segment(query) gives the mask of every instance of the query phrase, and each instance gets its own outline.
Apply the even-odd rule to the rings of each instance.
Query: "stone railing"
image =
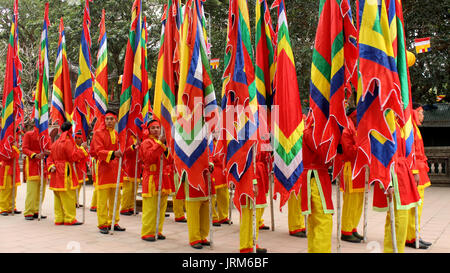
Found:
[[[450,186],[450,173],[449,169],[450,153],[450,147],[436,146],[438,147],[426,147],[425,150],[426,155],[428,158],[428,163],[430,170],[428,174],[432,185],[439,186]]]

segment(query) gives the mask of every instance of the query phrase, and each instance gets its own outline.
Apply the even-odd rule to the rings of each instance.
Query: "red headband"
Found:
[[[114,114],[112,113],[108,113],[104,116],[106,117],[110,116],[116,118],[118,117]]]
[[[160,122],[157,120],[153,120],[149,122],[147,127],[149,127],[156,123],[156,124],[160,126]]]

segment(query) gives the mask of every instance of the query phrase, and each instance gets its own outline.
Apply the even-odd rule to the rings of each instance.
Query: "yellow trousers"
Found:
[[[407,232],[406,241],[408,243],[414,243],[416,239],[415,228],[416,228],[415,223],[415,208],[411,208],[409,211],[408,222]],[[424,193],[425,188],[421,187],[418,187],[418,191],[420,198],[422,201],[418,207],[418,215],[419,233],[420,231],[420,227],[422,211],[423,207]]]
[[[0,191],[0,213],[4,212],[8,212],[8,213],[12,212],[12,178],[11,176],[7,176],[5,183],[5,188],[1,190]],[[14,192],[14,200],[16,200],[17,194],[17,189],[18,185],[15,185],[16,188]],[[16,205],[17,203],[15,201],[15,206],[14,210],[16,209]]]
[[[142,239],[150,237],[155,237],[156,229],[156,217],[157,211],[158,195],[155,195],[151,197],[143,197],[142,206],[142,222],[141,237]],[[163,226],[165,218],[165,214],[167,206],[168,195],[161,195],[160,206],[159,218],[158,231],[158,235],[162,234]]]
[[[290,234],[294,234],[301,231],[305,231],[305,224],[304,217],[301,212],[301,199],[300,194],[296,196],[293,192],[288,200],[288,224],[289,232]]]
[[[227,220],[228,220],[229,204],[229,192],[227,187],[221,187],[216,189],[216,195],[214,199],[213,197],[213,222],[216,222],[221,223]]]
[[[54,199],[55,221],[54,219],[56,225],[65,224],[73,224],[76,220],[76,194],[75,190],[68,190],[63,191],[54,191]]]
[[[346,235],[351,235],[357,231],[357,227],[359,223],[362,214],[363,208],[364,196],[364,192],[343,192],[343,200],[341,220],[341,234]]]
[[[316,183],[315,178],[311,178],[310,184],[311,196],[311,214],[309,214],[307,219],[308,229],[308,233],[307,237],[308,243],[308,253],[331,253],[331,243],[333,222],[332,218],[332,214],[325,214],[321,201],[319,190]]]
[[[253,243],[253,205],[241,206],[240,229],[240,252],[245,253],[252,252],[254,244]],[[258,240],[259,234],[259,227],[258,223],[261,223],[261,219],[264,209],[265,208],[256,208],[256,241]],[[251,203],[247,201],[247,204]],[[258,247],[258,244],[255,246]]]
[[[39,208],[40,188],[40,180],[34,180],[32,181],[27,181],[27,190],[25,202],[25,206],[24,213],[23,213],[25,217],[29,216],[33,216],[35,214],[39,213]],[[43,190],[43,194],[41,202],[43,202],[45,197],[46,185],[46,181],[44,178],[43,185],[44,183]]]
[[[95,187],[94,189],[91,202],[91,207],[92,209],[96,209],[97,207],[98,199],[97,190]]]
[[[209,201],[207,200],[205,201],[186,201],[186,210],[188,230],[189,239],[189,243],[192,245],[203,242],[207,241],[207,237],[210,231],[209,208]]]
[[[394,204],[395,226],[395,234],[397,243],[397,247],[398,253],[404,253],[407,231],[409,214],[409,210],[396,210],[396,201],[394,196]],[[390,213],[388,210],[386,217],[385,225],[384,246],[384,253],[393,253],[392,239],[391,232]]]
[[[110,227],[112,223],[113,211],[114,210],[115,194],[116,188],[107,188],[105,189],[97,189],[97,210],[98,226],[99,228]],[[119,223],[120,218],[119,213],[119,209],[120,205],[118,202],[116,209],[115,226]],[[117,199],[120,200],[121,196],[120,190],[119,189]]]
[[[134,203],[135,195],[137,192],[137,187],[136,189],[136,193],[134,188],[135,186],[134,178],[133,181],[124,182],[123,185],[122,195],[121,202],[121,207],[120,212],[122,213],[132,211],[134,211]]]
[[[185,214],[184,210],[185,204],[185,200],[183,199],[176,199],[174,194],[172,198],[173,204],[173,212],[174,210],[175,221],[177,221],[185,219]]]

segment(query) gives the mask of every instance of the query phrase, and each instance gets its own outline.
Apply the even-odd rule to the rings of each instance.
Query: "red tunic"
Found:
[[[39,135],[36,127],[34,130],[26,132],[24,136],[23,135],[22,151],[25,156],[24,167],[23,166],[24,178],[25,181],[40,181],[41,165],[41,159],[34,157],[41,152],[40,148],[39,139]],[[47,171],[44,167],[44,177],[48,176],[47,175]]]
[[[15,183],[16,185],[20,185],[20,172],[19,163],[18,158],[19,160],[20,151],[16,148],[18,147],[13,146],[13,150],[12,154],[13,158],[8,158],[0,154],[0,190],[6,188],[5,182],[4,182],[9,175],[12,179],[13,173],[13,169],[14,159],[16,162],[16,168]]]
[[[50,172],[50,181],[49,188],[55,191],[66,191],[66,182],[70,184],[69,189],[72,190],[78,188],[78,174],[75,172],[73,167],[76,162],[86,158],[88,155],[84,149],[78,148],[72,136],[70,131],[63,132],[59,139],[54,142],[51,147],[51,154],[48,160],[48,170],[55,166],[56,170],[54,172]]]
[[[428,175],[429,169],[427,161],[428,160],[425,154],[424,146],[422,136],[419,129],[417,125],[414,121],[414,119],[413,118],[414,132],[414,136],[415,158],[415,167],[413,170],[413,174],[419,174],[420,180],[419,184],[419,188],[422,187],[424,188],[430,186],[431,184],[430,180]]]
[[[214,150],[211,154],[210,156],[210,160],[214,165],[214,169],[212,173],[212,181],[216,189],[224,187],[228,187],[228,185],[224,171],[224,153],[216,152],[217,144],[217,143],[214,139]]]
[[[352,168],[355,163],[357,151],[356,140],[355,141],[356,134],[356,130],[353,122],[349,118],[349,127],[344,129],[341,138],[341,143],[343,152],[342,159],[344,164],[344,168],[340,176],[341,180],[346,183],[340,183],[341,189],[345,191],[345,185],[349,185],[351,187],[347,190],[350,192],[363,192],[365,185],[365,171],[360,172],[358,176],[354,179],[351,179],[352,175]],[[346,178],[350,181],[345,181]]]
[[[85,150],[82,146],[77,146],[77,148],[83,150],[84,152],[84,157],[75,163],[78,180],[79,184],[82,184],[83,182],[83,178],[85,173],[87,173],[87,165],[89,161],[89,152]],[[86,174],[86,176],[85,181],[89,180],[88,179]]]
[[[133,148],[133,144],[136,144],[136,140],[133,136],[129,136],[127,146],[124,153],[123,165],[124,175],[124,182],[134,182],[135,180],[136,160],[136,149]],[[141,173],[142,171],[140,159],[138,157],[138,162],[137,181],[140,182]]]
[[[173,164],[171,157],[166,157],[163,152],[167,150],[167,148],[163,143],[151,136],[150,136],[143,141],[139,148],[139,158],[143,161],[142,190],[142,197],[151,197],[157,194],[158,189],[159,185],[159,181],[160,161],[161,155],[163,155],[163,176],[161,188],[162,189],[161,194],[170,194],[173,186],[170,182],[170,178],[164,178],[169,170],[164,167]]]
[[[306,176],[301,178],[301,203],[302,211],[307,214],[311,213],[311,202],[310,197],[308,194],[312,176],[314,175],[319,191],[321,195],[324,213],[334,213],[332,198],[332,194],[331,181],[328,172],[328,165],[325,164],[326,156],[327,151],[325,145],[321,145],[316,150],[312,136],[313,127],[309,126],[304,130],[302,150],[304,169],[302,176]]]
[[[256,174],[258,190],[258,193],[256,197],[256,205],[262,206],[267,204],[267,196],[269,189],[269,177],[268,162],[270,165],[270,152],[266,151],[261,151],[261,142],[259,142],[256,157]]]
[[[116,187],[118,171],[119,171],[119,158],[114,157],[114,152],[119,150],[119,140],[118,133],[114,130],[109,131],[108,129],[104,128],[95,131],[92,139],[91,146],[91,154],[95,155],[96,159],[96,175],[97,189],[115,188]],[[124,182],[123,181],[123,172],[121,172],[120,183]]]

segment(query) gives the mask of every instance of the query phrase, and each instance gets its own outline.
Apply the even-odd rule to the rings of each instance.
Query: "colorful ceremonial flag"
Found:
[[[416,53],[422,53],[431,51],[430,38],[431,37],[426,37],[428,38],[419,38],[414,40],[416,51]]]
[[[211,59],[210,64],[211,69],[217,69],[219,66],[220,59],[218,58],[213,58],[215,59]]]
[[[271,7],[278,7],[277,43],[276,52],[276,69],[274,83],[274,101],[273,106],[278,108],[278,119],[274,120],[273,137],[274,135],[274,167],[275,181],[283,187],[275,187],[276,191],[280,194],[280,207],[282,207],[289,198],[292,191],[295,191],[298,196],[300,185],[300,176],[303,171],[302,144],[304,124],[297,78],[293,53],[290,42],[286,12],[284,0],[276,0]]]
[[[155,84],[154,103],[153,109],[154,117],[160,121],[165,133],[167,142],[172,153],[173,150],[173,140],[172,133],[177,94],[178,78],[180,71],[179,60],[180,62],[179,44],[180,42],[181,14],[180,0],[169,0],[162,20],[162,26],[161,37]]]
[[[121,144],[127,142],[128,132],[136,137],[141,138],[141,131],[140,124],[142,124],[142,72],[143,74],[142,65],[143,50],[142,37],[142,4],[141,0],[135,0],[132,9],[132,15],[130,28],[126,50],[123,76],[122,81],[122,91],[120,97],[120,104],[118,122],[118,131]],[[126,147],[122,144],[121,148],[122,150]]]
[[[178,95],[177,118],[174,124],[174,156],[175,166],[180,177],[185,173],[190,185],[206,194],[208,193],[207,182],[205,174],[208,170],[209,160],[208,140],[211,136],[213,128],[211,121],[217,117],[217,104],[211,78],[209,61],[207,56],[206,47],[206,37],[204,36],[202,14],[201,0],[189,0],[186,4],[184,21],[192,23],[182,25],[180,49],[180,83]],[[199,178],[201,174],[203,179]]]
[[[18,27],[18,0],[15,0],[14,3],[12,20],[7,51],[5,75],[4,81],[2,107],[3,110],[1,114],[0,151],[1,154],[7,157],[11,157],[12,147],[14,143],[15,132],[20,122],[23,122],[23,111],[22,90],[20,86],[21,81],[20,74],[22,70],[22,65],[19,56]]]
[[[396,119],[395,115],[402,121],[404,117],[401,102],[400,84],[394,52],[392,38],[389,27],[389,21],[385,1],[378,2],[360,0],[358,8],[359,12],[359,69],[360,73],[357,92],[357,131],[356,144],[358,148],[353,177],[357,176],[366,164],[371,167],[369,182],[379,181],[386,189],[390,182],[390,169],[392,157],[396,154],[391,144],[396,142],[392,118]],[[384,155],[383,159],[384,163],[377,168],[372,168],[376,159],[380,159],[374,146],[374,140],[375,136],[384,147],[391,145],[391,150],[380,149]],[[390,108],[392,113],[385,112]]]
[[[350,6],[348,0],[337,1],[330,0],[326,1],[321,1],[319,6],[320,14],[316,34],[311,71],[310,94],[310,105],[314,122],[313,140],[316,146],[323,145],[327,145],[328,150],[326,160],[327,163],[335,158],[337,154],[337,147],[340,142],[340,138],[344,127],[348,127],[348,122],[345,113],[345,102],[351,93],[351,89],[350,82],[356,83],[354,75],[356,67],[357,52],[356,41],[356,30],[352,23],[351,12]],[[342,168],[339,160],[334,164],[333,173],[333,177],[337,176]]]
[[[60,20],[59,33],[59,38],[57,56],[55,64],[55,71],[53,83],[52,104],[50,115],[52,121],[57,123],[60,127],[63,122],[67,121],[71,122],[73,109],[72,94],[69,66],[67,56],[65,39],[65,35],[63,19],[62,16]]]
[[[142,89],[143,94],[142,111],[142,115],[144,124],[150,121],[152,116],[152,111],[149,94],[150,94],[151,82],[148,78],[148,67],[147,48],[148,34],[147,25],[147,21],[146,17],[144,17],[142,30],[143,29],[142,35],[143,43],[143,58]]]
[[[95,113],[96,118],[97,116],[97,121],[103,118],[106,113],[108,105],[108,64],[107,39],[105,21],[105,11],[103,8],[101,21],[99,25],[99,40],[98,38],[99,47],[97,55],[97,64],[95,80],[94,89]],[[97,122],[96,126],[101,123]]]
[[[400,83],[401,97],[403,105],[404,117],[404,122],[401,127],[403,133],[401,134],[402,138],[405,142],[405,156],[411,168],[414,162],[414,132],[412,118],[412,102],[410,78],[407,58],[406,39],[404,29],[404,21],[401,0],[387,0],[388,14],[391,36],[393,43],[394,54],[396,61],[398,74]]]
[[[49,24],[48,11],[49,4],[47,2],[45,5],[44,19],[43,28],[41,36],[39,59],[37,64],[38,68],[38,75],[36,88],[35,93],[35,101],[34,116],[35,126],[39,134],[39,142],[41,151],[49,149],[49,134],[48,130],[49,120],[48,94],[49,82],[49,74],[48,51],[48,28]]]
[[[252,185],[253,180],[256,179],[254,167],[254,154],[256,151],[256,146],[258,114],[257,110],[258,106],[255,83],[255,75],[253,63],[253,55],[251,43],[251,32],[249,20],[248,9],[246,0],[230,0],[229,8],[227,42],[225,53],[225,69],[223,77],[222,100],[222,116],[221,120],[222,124],[222,132],[219,141],[223,144],[225,155],[225,161],[227,173],[227,179],[236,185],[236,189],[234,201],[235,206],[240,209],[241,197],[246,196],[253,198],[254,196]]]
[[[89,2],[93,0],[86,0],[85,2],[83,18],[83,27],[81,37],[79,56],[79,67],[75,93],[74,104],[73,122],[75,123],[75,131],[81,131],[83,140],[86,141],[89,129],[89,124],[92,118],[90,114],[93,110],[95,106],[93,91],[93,74],[91,71],[91,55],[90,50],[91,42],[91,38],[89,29],[91,21],[89,10]]]

